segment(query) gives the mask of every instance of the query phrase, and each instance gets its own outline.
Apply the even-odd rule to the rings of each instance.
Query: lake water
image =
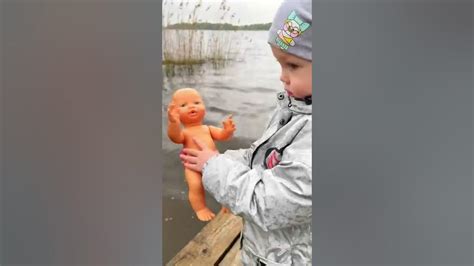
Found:
[[[206,111],[205,124],[222,127],[221,121],[229,114],[233,114],[237,129],[233,138],[226,142],[216,142],[220,152],[230,149],[247,148],[253,141],[259,137],[268,118],[276,103],[276,93],[283,89],[279,77],[280,69],[266,41],[267,31],[229,31],[227,32],[205,32],[205,34],[226,34],[227,38],[234,40],[244,40],[237,49],[238,55],[236,59],[219,66],[207,64],[190,68],[168,66],[163,68],[163,81],[162,124],[163,132],[162,147],[164,156],[163,193],[163,261],[167,262],[195,236],[206,223],[197,220],[190,206],[187,196],[187,186],[184,180],[183,168],[178,157],[181,146],[173,143],[167,138],[167,106],[174,91],[179,88],[192,87],[200,92],[206,105]],[[207,205],[216,212],[220,210],[220,205],[207,195]],[[175,74],[170,74],[170,67]]]

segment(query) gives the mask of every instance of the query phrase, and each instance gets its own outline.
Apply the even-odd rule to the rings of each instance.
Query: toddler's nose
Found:
[[[282,72],[280,76],[280,82],[281,80],[284,84],[288,84],[289,82],[289,80],[286,75]]]

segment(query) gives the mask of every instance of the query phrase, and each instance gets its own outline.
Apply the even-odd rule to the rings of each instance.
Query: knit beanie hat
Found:
[[[284,0],[277,12],[272,23],[269,33],[268,43],[276,47],[280,48],[284,51],[307,60],[312,61],[312,5],[311,0]]]

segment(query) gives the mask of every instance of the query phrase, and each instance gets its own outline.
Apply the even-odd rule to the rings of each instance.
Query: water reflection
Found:
[[[163,65],[163,74],[165,78],[173,78],[177,76],[185,76],[204,75],[206,68],[210,68],[214,70],[221,69],[232,63],[233,60],[210,60],[204,63],[194,64],[174,64],[168,63]]]

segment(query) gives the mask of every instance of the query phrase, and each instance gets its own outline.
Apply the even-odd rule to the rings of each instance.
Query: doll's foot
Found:
[[[215,217],[215,215],[211,210],[206,207],[207,208],[205,208],[201,210],[196,212],[196,214],[199,220],[202,221],[208,221]]]

